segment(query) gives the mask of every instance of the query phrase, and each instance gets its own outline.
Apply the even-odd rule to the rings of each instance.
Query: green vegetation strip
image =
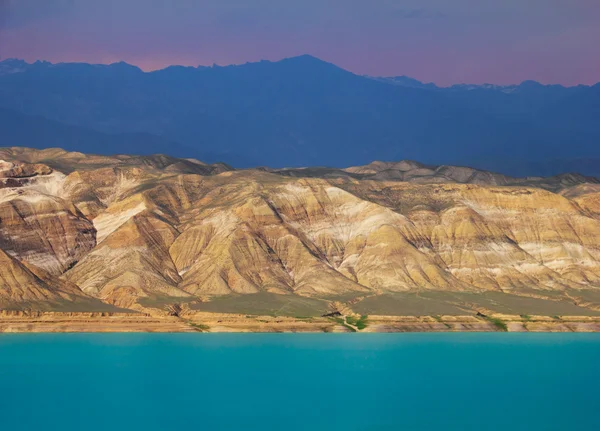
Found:
[[[202,324],[195,323],[191,321],[187,320],[184,322],[199,332],[208,332],[210,328],[209,326]]]
[[[356,332],[356,330],[351,326],[350,326],[347,324],[345,319],[337,317],[333,317],[335,318],[329,318],[333,321],[346,328],[351,332]]]
[[[495,326],[501,331],[507,332],[508,330],[506,323],[500,319],[488,316],[483,317]]]
[[[350,325],[354,326],[360,330],[361,330],[365,329],[368,325],[368,317],[367,315],[363,315],[359,318],[357,318],[353,316],[347,316],[346,318],[346,322]]]

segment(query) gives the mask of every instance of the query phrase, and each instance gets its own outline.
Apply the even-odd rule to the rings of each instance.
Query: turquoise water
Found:
[[[600,334],[148,334],[42,334],[0,335],[0,429],[13,430],[345,430],[600,430]]]

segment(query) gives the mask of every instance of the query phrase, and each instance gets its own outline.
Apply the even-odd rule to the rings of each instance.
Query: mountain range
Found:
[[[528,81],[512,86],[484,85],[459,85],[443,88],[405,77],[387,78],[360,76],[310,56],[300,56],[275,62],[265,61],[234,66],[190,67],[174,66],[150,73],[125,63],[106,65],[38,62],[31,64],[18,60],[0,61],[0,136],[3,146],[62,147],[70,150],[101,154],[127,153],[134,154],[163,153],[178,157],[192,157],[211,162],[221,161],[237,167],[267,166],[284,167],[321,166],[340,167],[366,164],[374,160],[416,159],[428,164],[467,165],[515,176],[545,176],[574,171],[586,175],[600,175],[600,85],[565,87]]]
[[[225,164],[207,164],[195,159],[166,156],[93,155],[61,149],[0,148],[0,310],[25,310],[106,312],[127,311],[161,316],[181,310],[258,314],[271,304],[276,315],[315,316],[338,311],[374,315],[459,315],[494,312],[529,315],[587,316],[600,314],[600,180],[572,174],[553,177],[516,178],[465,167],[428,165],[412,161],[380,162],[345,168],[268,168],[237,170]]]

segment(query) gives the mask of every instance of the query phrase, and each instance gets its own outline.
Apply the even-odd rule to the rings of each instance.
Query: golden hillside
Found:
[[[165,156],[95,156],[55,149],[0,148],[0,308],[51,308],[57,306],[115,307],[139,311],[168,310],[175,304],[191,308],[249,313],[271,302],[281,314],[316,313],[348,306],[368,314],[442,314],[456,310],[494,309],[507,312],[546,314],[593,314],[600,309],[600,186],[597,180],[576,175],[519,179],[468,168],[445,166],[426,166],[414,162],[382,163],[344,169],[315,168],[272,170],[266,168],[236,171],[224,164],[208,165],[193,159],[177,159]]]

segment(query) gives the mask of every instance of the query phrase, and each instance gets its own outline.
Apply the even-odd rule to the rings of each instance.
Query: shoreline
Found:
[[[444,316],[368,316],[366,328],[361,329],[347,323],[345,316],[339,318],[317,317],[296,318],[292,317],[256,316],[222,313],[192,313],[181,316],[155,316],[131,313],[80,313],[58,312],[13,312],[1,311],[0,316],[0,333],[122,333],[135,332],[158,333],[307,333],[383,333],[406,332],[600,332],[600,317],[578,316],[520,316],[496,314],[488,315]]]

